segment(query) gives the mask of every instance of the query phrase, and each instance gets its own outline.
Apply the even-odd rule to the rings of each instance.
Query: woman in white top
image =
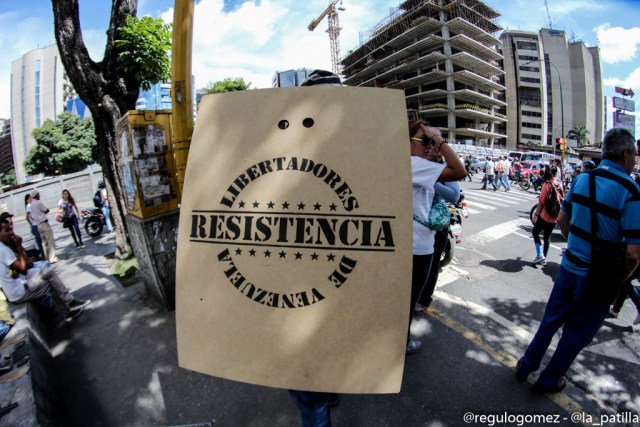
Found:
[[[25,206],[26,218],[31,227],[31,232],[35,239],[36,244],[36,248],[39,250],[41,259],[46,260],[46,257],[43,249],[42,240],[40,233],[38,229],[37,222],[31,218],[31,208],[32,196],[29,194],[25,194]]]
[[[443,182],[456,181],[466,178],[466,171],[456,154],[441,136],[439,130],[429,126],[423,121],[409,121],[412,173],[413,203],[413,215],[425,220],[428,218],[435,192],[434,186],[437,181]],[[411,299],[409,310],[411,322],[415,305],[428,277],[434,250],[434,231],[414,220],[413,227],[413,265]],[[442,164],[430,161],[423,158],[425,147],[422,142],[424,138],[433,140],[433,150],[441,154],[446,163]],[[420,341],[411,341],[408,333],[406,354],[413,354],[420,350],[422,345]]]
[[[58,212],[63,214],[63,223],[65,227],[69,229],[77,248],[84,248],[85,246],[82,241],[80,229],[78,223],[79,212],[74,199],[71,195],[68,190],[64,189],[62,192],[62,197],[58,203]]]

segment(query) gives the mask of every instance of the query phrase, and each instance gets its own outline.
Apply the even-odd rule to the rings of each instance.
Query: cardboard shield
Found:
[[[410,154],[404,96],[402,91],[343,87],[302,87],[244,91],[206,96],[201,104],[188,159],[180,217],[177,259],[176,302],[178,354],[180,367],[228,379],[281,388],[352,393],[391,393],[400,391],[405,354],[409,313],[412,249]]]

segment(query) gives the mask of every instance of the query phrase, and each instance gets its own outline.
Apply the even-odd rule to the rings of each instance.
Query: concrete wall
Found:
[[[92,207],[93,203],[92,199],[97,189],[97,182],[103,178],[101,167],[97,166],[80,172],[49,178],[21,188],[0,194],[0,212],[5,211],[9,211],[20,219],[25,218],[25,212],[24,197],[34,189],[38,189],[41,194],[41,200],[51,211],[55,211],[56,206],[61,198],[61,193],[66,188],[74,198],[78,207]]]

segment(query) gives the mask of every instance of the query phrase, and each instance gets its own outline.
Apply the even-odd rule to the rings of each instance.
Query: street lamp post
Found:
[[[553,66],[557,73],[558,77],[560,91],[561,113],[561,137],[563,140],[565,136],[564,131],[564,112],[563,95],[561,77],[559,71],[557,67],[554,63],[547,59],[538,59],[540,60],[535,60],[524,63],[523,65],[527,65],[536,62],[546,62]],[[564,165],[564,157],[565,151],[561,149],[561,160]],[[555,142],[554,144],[554,157],[555,155]]]

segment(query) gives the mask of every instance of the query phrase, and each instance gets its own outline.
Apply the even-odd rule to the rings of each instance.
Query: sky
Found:
[[[305,67],[331,69],[329,40],[326,17],[313,32],[307,30],[308,24],[322,13],[331,0],[196,0],[193,39],[192,69],[196,88],[204,87],[207,83],[229,78],[241,77],[254,88],[270,88],[274,72]],[[568,35],[587,44],[600,46],[604,93],[610,101],[616,86],[633,89],[637,94],[633,99],[640,97],[640,0],[546,0],[528,0],[484,0],[487,4],[500,13],[497,23],[504,29],[536,31],[543,27],[548,28],[550,15],[552,28],[566,31]],[[10,118],[10,71],[12,62],[31,50],[55,43],[51,0],[0,0],[0,118]],[[341,57],[360,44],[360,36],[388,16],[399,4],[401,0],[343,0],[344,11],[339,11]],[[94,60],[101,60],[112,0],[78,0],[84,39]],[[174,0],[138,0],[138,16],[148,15],[172,22]],[[636,113],[636,136],[640,138],[640,114]]]

